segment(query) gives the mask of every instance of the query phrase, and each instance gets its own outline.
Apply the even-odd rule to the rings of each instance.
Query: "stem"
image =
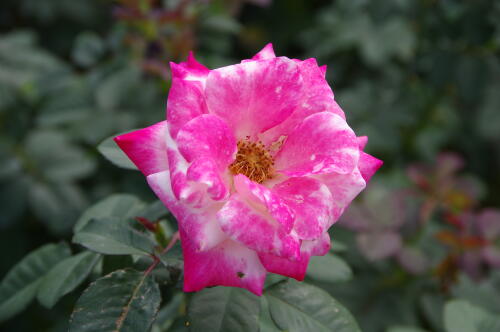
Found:
[[[164,254],[168,252],[180,238],[179,233],[180,232],[176,232],[172,237],[170,241],[166,247],[162,250],[161,254]],[[159,264],[160,260],[157,256],[152,254],[151,257],[153,258],[153,262],[152,263],[144,273],[146,276],[150,274],[154,269]]]

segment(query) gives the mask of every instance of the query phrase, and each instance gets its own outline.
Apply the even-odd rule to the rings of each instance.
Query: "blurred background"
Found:
[[[386,331],[394,326],[414,326],[431,331],[442,331],[442,304],[450,297],[464,298],[494,313],[500,313],[500,222],[500,1],[490,0],[463,1],[453,0],[162,0],[94,0],[78,1],[56,0],[1,0],[0,11],[0,278],[28,252],[45,243],[70,239],[72,227],[85,207],[115,192],[128,192],[150,201],[154,199],[141,174],[115,167],[99,153],[115,153],[108,136],[163,120],[170,80],[169,61],[182,62],[193,49],[199,61],[211,68],[232,64],[251,56],[271,41],[277,54],[300,59],[311,57],[328,66],[327,78],[355,133],[369,136],[367,151],[386,162],[380,172],[331,233],[335,250],[353,267],[352,281],[332,284],[315,280],[351,310],[364,331]],[[35,303],[5,325],[6,331],[64,331],[78,291],[49,311]]]

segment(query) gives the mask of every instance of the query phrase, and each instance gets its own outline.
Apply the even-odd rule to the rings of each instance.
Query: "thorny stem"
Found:
[[[176,242],[180,239],[179,232],[175,232],[170,241],[166,247],[162,250],[161,254],[165,254],[166,253],[174,246]],[[152,254],[151,257],[153,258],[153,262],[152,263],[144,273],[146,276],[150,274],[158,264],[159,264],[160,260],[156,255]]]

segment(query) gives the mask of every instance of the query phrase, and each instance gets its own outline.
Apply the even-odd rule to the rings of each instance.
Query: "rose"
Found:
[[[366,137],[357,137],[345,121],[345,117],[325,79],[326,66],[319,67],[314,59],[299,60],[276,56],[270,44],[251,59],[238,64],[211,70],[198,63],[190,53],[187,62],[179,64],[171,63],[172,82],[167,105],[167,120],[137,131],[116,137],[115,141],[144,174],[151,188],[178,220],[184,259],[184,291],[195,291],[215,285],[242,287],[261,295],[266,271],[303,280],[311,255],[324,255],[330,248],[328,230],[383,162],[362,151],[367,141]]]

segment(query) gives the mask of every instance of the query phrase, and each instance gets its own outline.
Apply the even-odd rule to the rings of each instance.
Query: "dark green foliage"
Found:
[[[464,267],[462,253],[477,253],[477,248],[455,247],[437,240],[439,234],[452,242],[464,235],[450,223],[450,212],[455,218],[500,206],[500,4],[493,0],[463,1],[400,0],[270,1],[269,6],[256,6],[257,1],[191,1],[179,15],[160,20],[152,19],[164,10],[174,10],[182,1],[128,1],[142,6],[129,17],[120,16],[124,1],[6,0],[0,3],[0,144],[0,322],[6,331],[65,331],[72,311],[71,331],[101,331],[112,330],[127,331],[261,331],[359,331],[376,332],[469,331],[499,331],[500,286],[498,273],[481,260],[472,272]],[[355,133],[370,136],[366,151],[384,160],[384,166],[355,205],[367,213],[370,228],[346,228],[345,219],[332,228],[333,249],[326,257],[313,257],[303,284],[275,275],[268,275],[263,297],[259,298],[242,289],[213,287],[191,295],[182,293],[183,263],[180,243],[163,252],[177,228],[174,218],[152,194],[143,177],[113,141],[113,136],[163,120],[169,86],[168,61],[181,62],[193,48],[199,61],[211,68],[232,64],[252,55],[268,42],[273,42],[277,54],[294,58],[316,57],[320,65],[328,65],[327,78]],[[452,151],[463,157],[465,168],[443,180],[447,168],[436,161],[439,152]],[[388,244],[374,239],[389,239],[388,232],[402,245],[385,258],[371,259]],[[426,181],[419,182],[405,174],[418,162],[426,162],[433,171],[417,173]],[[386,201],[411,190],[411,205],[399,205],[400,211]],[[389,198],[376,201],[377,188],[384,188]],[[145,218],[155,230],[144,228],[136,217]],[[435,207],[426,219],[422,217],[423,207]],[[393,219],[403,211],[405,221],[396,225]],[[65,244],[49,244],[59,240],[72,241],[72,250]],[[451,181],[461,185],[443,193]]]

